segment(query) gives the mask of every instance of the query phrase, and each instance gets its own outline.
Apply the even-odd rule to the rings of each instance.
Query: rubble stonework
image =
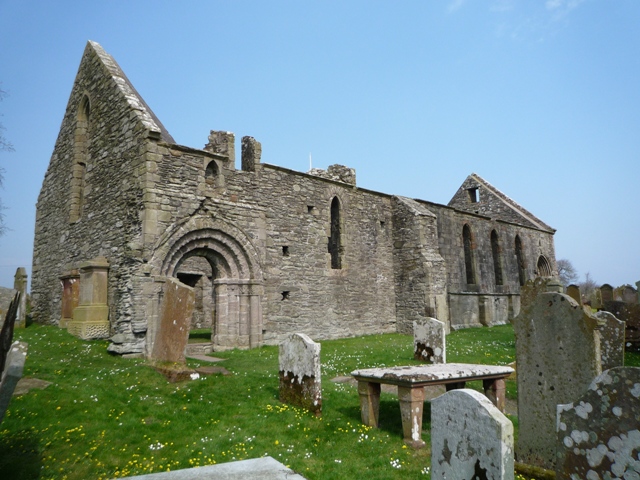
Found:
[[[421,321],[414,321],[413,325],[414,339],[414,359],[424,361],[428,363],[446,363],[446,327],[444,323],[434,318],[428,318]]]
[[[317,416],[321,415],[322,407],[321,374],[320,352],[321,348],[320,344],[313,341],[307,335],[300,333],[293,333],[279,347],[279,398],[281,402],[301,407],[311,411]]]
[[[618,367],[604,371],[594,379],[586,391],[571,403],[557,405],[557,453],[556,478],[560,480],[622,478],[628,479],[640,478],[640,460],[637,455],[640,450],[640,368],[626,367]]]
[[[458,389],[447,392],[431,401],[431,474],[433,479],[514,479],[514,444],[513,425],[510,420],[495,407],[488,398],[475,390],[467,389]]]
[[[555,431],[556,405],[574,400],[588,387],[594,377],[601,373],[599,331],[600,322],[572,298],[556,291],[540,292],[544,282],[536,280],[525,287],[523,297],[532,298],[530,290],[539,292],[534,300],[526,305],[514,321],[516,344],[519,434],[516,446],[516,460],[523,463],[553,469],[555,464]],[[556,282],[546,283],[547,288],[557,289]]]
[[[67,294],[60,280],[89,260],[103,256],[108,262],[107,305],[112,352],[124,354],[147,351],[148,332],[159,319],[156,307],[162,278],[177,278],[197,291],[192,325],[212,329],[212,349],[250,348],[264,344],[277,344],[292,331],[303,331],[317,340],[397,331],[410,333],[414,321],[434,316],[451,328],[506,323],[518,313],[520,285],[541,270],[555,270],[554,230],[475,174],[470,175],[448,205],[394,196],[358,188],[354,169],[333,164],[326,172],[301,173],[261,162],[261,144],[250,136],[242,138],[241,169],[236,170],[233,132],[212,131],[203,150],[177,144],[129,81],[113,58],[94,42],[87,43],[38,200],[32,274],[33,321],[58,324],[73,305],[73,280],[68,276]]]

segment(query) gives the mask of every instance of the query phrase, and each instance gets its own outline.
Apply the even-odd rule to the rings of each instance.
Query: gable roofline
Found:
[[[468,177],[474,180],[492,193],[504,203],[524,218],[542,230],[545,230],[555,232],[556,230],[545,223],[512,199],[503,193],[481,177],[477,173],[473,173]]]
[[[161,122],[137,91],[124,72],[112,56],[107,53],[96,41],[88,40],[85,52],[90,51],[94,53],[100,60],[106,71],[111,77],[140,121],[149,132],[151,136],[154,136],[168,143],[175,143],[175,141]]]

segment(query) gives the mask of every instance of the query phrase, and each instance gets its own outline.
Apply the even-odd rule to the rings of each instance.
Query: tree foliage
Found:
[[[6,128],[0,122],[0,151],[13,151],[14,149],[13,145],[6,139],[3,132]],[[0,88],[0,102],[6,97],[7,93]]]
[[[589,272],[587,272],[584,277],[584,280],[578,284],[581,294],[584,298],[588,299],[590,296],[598,286],[597,282],[591,276]]]
[[[557,261],[558,276],[561,282],[565,287],[569,285],[574,284],[578,281],[579,277],[577,272],[575,268],[571,262],[567,259],[561,259]]]

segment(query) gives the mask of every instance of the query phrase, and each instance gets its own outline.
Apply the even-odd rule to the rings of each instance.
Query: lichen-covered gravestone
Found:
[[[320,354],[320,344],[315,342],[305,334],[299,333],[293,333],[279,347],[279,397],[280,401],[310,410],[317,416],[321,416],[322,404]]]
[[[460,480],[477,479],[514,479],[514,450],[513,423],[503,414],[481,393],[470,389],[456,389],[448,392],[431,401],[431,437],[432,441],[431,474],[434,479]]]
[[[605,371],[593,381],[587,391],[572,403],[557,406],[557,453],[556,478],[560,480],[584,479],[589,480],[618,478],[631,479],[640,478],[640,400],[640,368],[618,367]]]
[[[625,322],[618,319],[611,312],[601,311],[594,314],[595,317],[604,322],[600,330],[600,338],[601,360],[602,370],[606,370],[611,368],[624,366],[624,358],[625,326]]]
[[[528,303],[514,320],[514,328],[516,339],[516,349],[518,396],[519,434],[516,449],[516,459],[520,462],[553,470],[555,466],[556,432],[556,404],[571,402],[581,395],[597,375],[601,373],[599,337],[597,331],[600,321],[567,295],[553,291],[538,294]],[[546,287],[556,289],[555,285],[549,283]],[[526,293],[523,287],[523,295],[530,297],[530,293]]]
[[[427,318],[425,319],[413,322],[414,342],[414,359],[430,363],[446,363],[446,327],[444,323],[434,318]]]

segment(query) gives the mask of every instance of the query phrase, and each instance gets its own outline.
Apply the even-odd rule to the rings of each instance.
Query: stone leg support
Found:
[[[483,387],[486,395],[489,399],[500,411],[500,412],[504,413],[505,409],[505,380],[503,377],[502,379],[488,380],[483,380]]]
[[[457,389],[461,389],[465,388],[466,382],[462,381],[464,382],[448,383],[446,385],[446,390],[447,392],[451,390]]]
[[[377,383],[372,383],[364,381],[358,381],[358,391],[360,399],[362,423],[366,425],[377,428],[379,425],[379,407],[381,386]]]
[[[424,388],[420,387],[414,388],[398,386],[398,395],[400,406],[404,438],[404,442],[415,448],[421,448],[425,446],[425,442],[421,439],[422,427],[422,423],[424,399]]]

